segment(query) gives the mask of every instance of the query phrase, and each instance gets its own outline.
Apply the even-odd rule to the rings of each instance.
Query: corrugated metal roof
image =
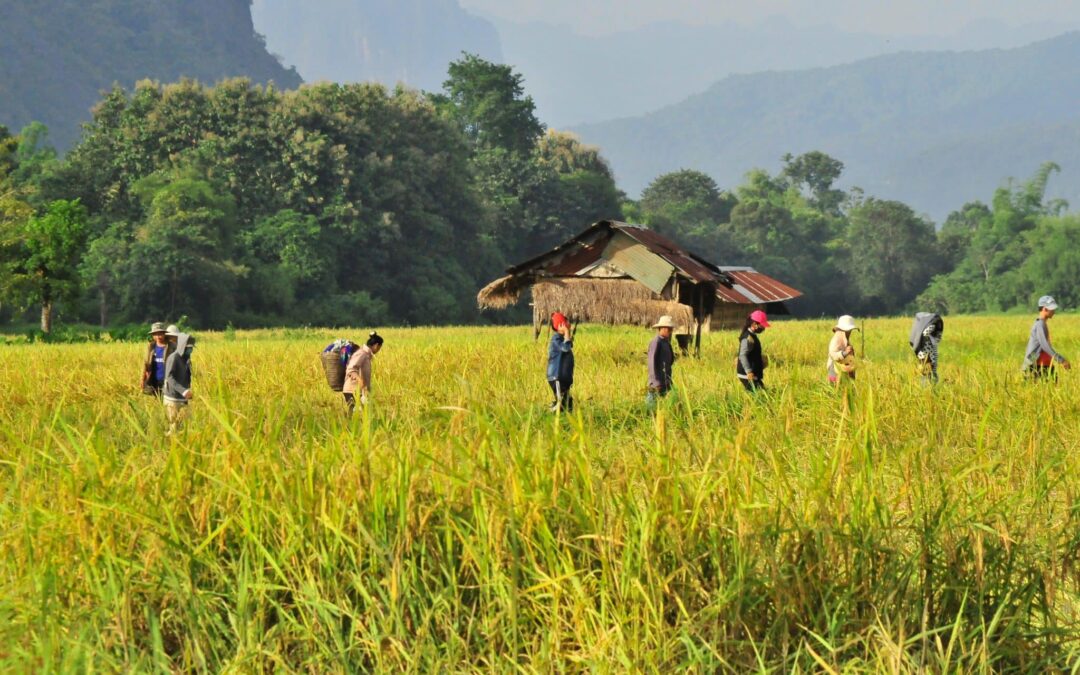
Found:
[[[728,276],[732,282],[730,286],[719,286],[717,290],[717,296],[725,301],[740,304],[764,304],[789,300],[803,296],[801,292],[749,267],[721,267],[720,270]]]
[[[608,243],[601,256],[613,266],[657,294],[661,293],[676,268],[660,255],[622,232],[618,232]]]
[[[762,304],[785,301],[802,296],[801,292],[749,267],[719,267],[683,249],[661,234],[640,226],[616,221],[600,221],[566,242],[542,254],[508,269],[508,275],[526,274],[538,277],[574,276],[606,259],[611,261],[612,265],[656,292],[661,269],[666,283],[673,270],[684,278],[696,283],[711,283],[716,285],[716,297],[724,302],[740,304]],[[642,248],[615,243],[626,238],[636,241]]]
[[[683,250],[670,240],[654,231],[638,226],[613,221],[611,224],[613,228],[633,238],[664,259],[687,276],[698,282],[715,282],[722,278],[717,267]]]

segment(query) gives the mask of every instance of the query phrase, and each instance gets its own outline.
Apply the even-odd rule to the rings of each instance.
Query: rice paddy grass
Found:
[[[335,337],[361,337],[366,331],[282,330],[199,334],[191,414],[183,431],[167,438],[162,404],[137,392],[143,347],[127,344],[0,346],[0,670],[7,672],[1048,672],[1080,671],[1080,475],[1080,372],[1062,372],[1058,384],[1028,384],[1018,372],[1032,317],[947,317],[939,386],[921,385],[906,343],[910,319],[871,320],[853,343],[864,351],[856,386],[837,390],[824,383],[829,321],[779,321],[764,335],[769,395],[751,398],[734,379],[735,334],[705,335],[702,357],[676,362],[676,390],[653,412],[644,406],[646,330],[583,325],[577,333],[574,413],[553,415],[544,375],[547,344],[524,327],[386,329],[386,345],[375,361],[372,405],[349,419],[323,377],[317,353]],[[1076,354],[1080,318],[1061,314],[1050,323],[1058,349]]]

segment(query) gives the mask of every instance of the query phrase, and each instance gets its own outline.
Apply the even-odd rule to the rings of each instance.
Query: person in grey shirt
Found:
[[[1067,370],[1071,368],[1070,362],[1053,348],[1051,344],[1047,322],[1055,315],[1058,305],[1052,296],[1046,295],[1039,299],[1039,316],[1033,324],[1026,349],[1022,370],[1034,380],[1049,379],[1056,379],[1055,362],[1059,363]]]

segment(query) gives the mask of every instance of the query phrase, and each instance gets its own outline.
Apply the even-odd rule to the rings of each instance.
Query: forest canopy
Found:
[[[43,331],[54,319],[111,325],[184,317],[195,327],[291,325],[437,324],[514,320],[518,315],[481,315],[476,308],[475,291],[508,265],[557,244],[598,219],[625,219],[654,228],[715,263],[752,266],[805,292],[792,308],[797,315],[892,314],[917,308],[953,313],[1028,307],[1042,293],[1052,292],[1067,304],[1077,300],[1068,281],[1076,277],[1080,223],[1063,202],[1045,200],[1046,185],[1058,167],[1049,163],[1027,182],[1005,184],[989,204],[968,203],[949,216],[941,229],[903,203],[836,188],[844,163],[819,151],[785,156],[779,173],[751,169],[741,184],[724,188],[702,172],[686,169],[656,177],[637,201],[625,198],[601,152],[568,133],[550,130],[538,118],[520,73],[469,54],[452,63],[442,91],[433,93],[371,84],[317,84],[286,92],[238,78],[207,86],[190,79],[167,84],[143,80],[131,92],[116,86],[102,97],[78,144],[63,158],[50,147],[45,126],[33,122],[16,135],[0,128],[0,322],[23,324],[40,317]]]

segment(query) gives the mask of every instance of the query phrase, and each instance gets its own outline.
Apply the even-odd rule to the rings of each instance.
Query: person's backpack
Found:
[[[357,348],[357,344],[347,340],[339,339],[327,346],[320,355],[320,359],[328,385],[334,392],[341,392],[344,386],[347,363]]]

